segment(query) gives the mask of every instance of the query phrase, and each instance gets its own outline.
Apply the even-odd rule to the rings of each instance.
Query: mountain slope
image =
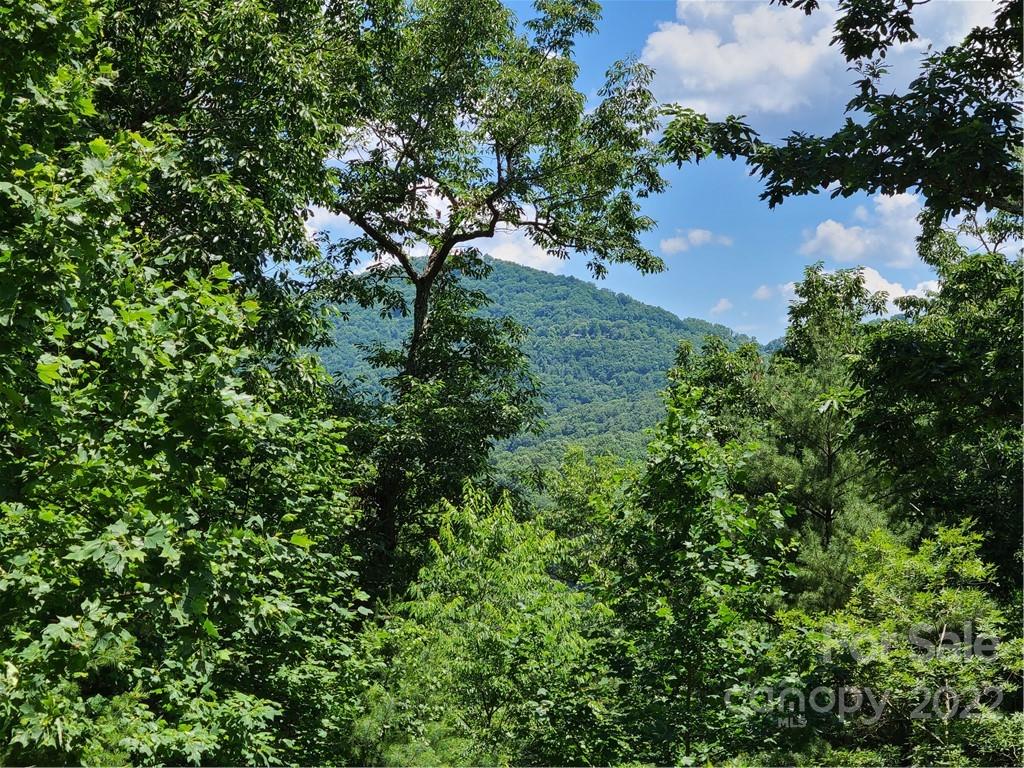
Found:
[[[523,347],[544,387],[547,425],[541,435],[523,435],[508,442],[498,460],[505,469],[556,462],[570,443],[581,443],[594,452],[611,452],[626,456],[640,456],[647,441],[644,430],[654,425],[661,415],[660,390],[665,386],[667,369],[671,366],[678,343],[685,339],[698,345],[707,334],[723,337],[731,346],[749,340],[724,326],[693,318],[684,320],[667,311],[571,277],[561,276],[493,259],[491,276],[474,284],[493,300],[485,315],[510,315],[531,331]],[[380,341],[399,341],[408,330],[408,318],[381,318],[375,311],[347,307],[348,320],[337,322],[334,347],[322,353],[327,368],[348,381],[364,376],[372,382],[374,373],[362,360],[359,345]]]

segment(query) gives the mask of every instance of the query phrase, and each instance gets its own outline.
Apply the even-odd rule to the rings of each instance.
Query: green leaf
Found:
[[[59,380],[63,361],[49,354],[44,354],[39,359],[36,365],[36,372],[39,379],[46,385],[51,385]]]
[[[35,200],[34,196],[22,187],[9,182],[0,182],[0,192],[12,192],[19,197],[26,206],[31,206],[34,204]]]
[[[106,141],[101,137],[97,137],[87,143],[91,152],[98,157],[105,159],[110,155],[110,148]]]

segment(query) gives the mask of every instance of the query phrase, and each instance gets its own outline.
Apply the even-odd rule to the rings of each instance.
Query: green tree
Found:
[[[573,446],[567,451],[559,468],[544,479],[551,507],[538,512],[540,519],[554,531],[565,544],[555,567],[559,579],[569,584],[603,594],[611,594],[616,576],[611,568],[619,542],[616,533],[621,510],[643,465],[639,462],[629,463],[614,455],[589,456],[580,446]]]
[[[762,687],[773,689],[776,699],[767,703],[781,713],[796,710],[806,722],[790,734],[803,742],[821,739],[827,747],[818,759],[825,763],[858,764],[858,752],[894,763],[916,765],[982,765],[1019,763],[1024,719],[1020,714],[1021,638],[987,590],[995,571],[978,556],[983,538],[965,523],[949,528],[941,527],[914,551],[881,529],[859,542],[851,571],[858,583],[848,604],[836,613],[808,616],[797,611],[782,616],[782,630],[770,655],[780,669],[789,670],[791,677],[761,680]],[[794,763],[790,754],[760,759]]]
[[[108,3],[16,3],[4,12],[2,137],[0,141],[0,574],[0,667],[0,762],[53,764],[321,762],[330,758],[350,702],[346,694],[357,591],[349,535],[359,515],[348,491],[357,472],[344,444],[345,425],[330,419],[324,373],[310,358],[290,353],[316,329],[312,316],[281,338],[273,366],[258,346],[265,306],[238,287],[237,272],[211,251],[198,261],[195,248],[144,225],[156,182],[188,176],[188,138],[154,124],[143,134],[111,126],[99,96],[132,83],[115,79],[106,34],[117,15]],[[232,190],[231,200],[246,194],[216,174],[187,182]],[[292,210],[287,225],[302,226],[298,210]]]
[[[703,389],[702,406],[713,418],[716,439],[723,445],[731,441],[745,440],[749,442],[766,439],[763,426],[771,414],[766,378],[769,374],[768,360],[756,344],[746,343],[733,350],[721,338],[706,336],[699,350],[687,341],[680,342],[676,352],[674,371],[677,377],[684,378],[690,385]]]
[[[190,0],[172,6],[155,0],[134,1],[112,0],[104,20],[101,44],[106,61],[117,74],[116,86],[98,91],[96,126],[107,135],[124,129],[148,136],[157,130],[177,138],[174,170],[147,178],[149,192],[126,212],[127,221],[179,254],[177,269],[205,270],[224,260],[234,272],[236,281],[261,302],[262,312],[251,341],[274,364],[281,364],[300,349],[322,340],[317,297],[305,272],[322,258],[317,245],[307,235],[302,214],[310,205],[325,204],[331,195],[331,173],[325,159],[338,147],[354,106],[353,81],[362,76],[357,32],[370,10],[361,0],[257,0],[241,3],[218,0]]]
[[[646,137],[657,125],[653,98],[647,87],[652,72],[637,63],[619,63],[610,70],[598,103],[588,110],[585,96],[574,87],[578,68],[571,55],[576,37],[593,31],[600,7],[593,1],[576,4],[539,0],[536,14],[519,32],[514,14],[498,0],[485,0],[468,5],[450,0],[423,0],[394,6],[375,18],[365,38],[371,54],[357,93],[364,107],[352,131],[346,159],[339,171],[333,207],[361,229],[363,235],[341,244],[339,251],[350,259],[362,254],[379,260],[366,276],[377,282],[403,278],[413,284],[413,325],[406,352],[405,373],[418,374],[420,348],[427,336],[433,287],[455,250],[475,247],[475,241],[493,237],[499,226],[522,229],[534,243],[563,258],[573,251],[586,255],[595,274],[603,274],[606,262],[633,264],[645,272],[660,269],[662,263],[639,242],[639,235],[654,223],[639,212],[637,199],[662,189],[657,149]],[[422,261],[413,260],[419,250],[426,254]]]
[[[608,600],[624,633],[614,667],[624,680],[624,705],[632,757],[661,764],[700,759],[720,759],[734,742],[744,739],[728,702],[727,692],[752,671],[767,642],[765,622],[778,598],[785,551],[785,517],[772,495],[751,502],[733,490],[736,476],[742,472],[742,449],[733,442],[723,448],[713,437],[709,418],[700,409],[702,392],[679,380],[669,391],[666,417],[651,445],[651,455],[620,513],[611,570],[615,574]]]
[[[376,367],[394,375],[384,378],[376,397],[360,398],[342,397],[342,408],[353,409],[359,425],[353,434],[353,446],[369,457],[376,467],[376,476],[367,500],[374,513],[367,544],[373,571],[369,576],[375,591],[401,587],[416,573],[424,553],[423,544],[437,534],[438,504],[442,499],[458,499],[466,478],[483,478],[489,471],[488,457],[495,440],[513,436],[535,421],[540,411],[536,382],[520,346],[526,332],[511,318],[481,318],[478,311],[488,303],[482,292],[465,288],[464,277],[485,275],[488,267],[470,256],[455,254],[450,268],[440,275],[435,285],[432,331],[421,346],[418,376],[401,375],[405,352],[401,347],[374,344],[367,359]]]
[[[447,505],[439,538],[431,545],[431,557],[411,589],[408,600],[392,607],[393,614],[369,640],[382,660],[380,681],[366,693],[366,714],[354,727],[362,748],[354,758],[361,763],[393,765],[550,765],[607,764],[619,751],[622,737],[615,707],[617,685],[604,660],[609,610],[551,576],[549,569],[563,545],[537,522],[517,522],[508,497],[493,503],[485,493],[469,488],[460,507]]]
[[[657,126],[653,98],[647,87],[652,73],[634,61],[613,66],[592,110],[574,84],[579,70],[572,56],[576,38],[593,30],[599,10],[596,3],[537,2],[536,16],[519,27],[512,11],[498,0],[467,4],[450,0],[425,0],[388,6],[370,15],[364,34],[366,70],[356,89],[360,108],[342,149],[330,208],[346,217],[361,233],[333,244],[332,251],[340,267],[335,294],[411,315],[411,328],[399,355],[387,358],[399,377],[389,382],[383,420],[399,439],[377,451],[380,470],[372,493],[382,535],[381,552],[393,551],[404,520],[425,510],[480,469],[492,442],[514,435],[530,423],[532,385],[511,394],[524,378],[510,355],[523,339],[509,322],[481,326],[472,339],[482,363],[504,357],[488,385],[479,390],[495,397],[485,410],[446,408],[424,396],[434,390],[465,398],[467,390],[447,361],[470,353],[454,328],[467,329],[477,322],[467,317],[456,321],[448,298],[455,275],[479,260],[479,248],[500,229],[519,229],[537,245],[564,259],[573,251],[587,256],[593,273],[603,275],[607,263],[632,263],[645,272],[660,269],[662,264],[638,239],[654,222],[640,213],[638,199],[662,189],[658,151],[647,135]],[[400,487],[417,466],[435,468],[432,497],[422,493],[409,508]],[[421,427],[441,425],[444,441],[434,444]],[[451,461],[442,461],[441,446],[460,446]],[[503,336],[488,343],[481,335],[487,327]],[[370,261],[363,273],[349,268],[360,259]],[[508,409],[510,398],[521,404]]]
[[[856,427],[908,516],[927,525],[954,524],[964,515],[974,518],[991,535],[984,544],[986,559],[997,566],[1004,594],[1021,587],[1022,512],[1024,505],[1021,494],[1022,404],[1021,386],[1024,333],[1021,320],[1022,268],[1019,258],[1007,253],[1020,230],[1019,217],[997,217],[980,226],[970,221],[958,232],[941,232],[922,253],[936,270],[940,288],[933,296],[899,299],[903,315],[874,326],[856,366],[856,382],[864,390]],[[974,238],[980,247],[972,251],[958,243],[957,234]]]
[[[884,310],[885,296],[867,291],[860,270],[842,270],[827,274],[820,263],[807,268],[789,310],[790,322],[780,349],[767,359],[751,344],[731,352],[724,344],[709,339],[698,355],[685,347],[680,350],[678,373],[692,385],[706,389],[705,405],[714,418],[716,436],[721,444],[735,439],[756,443],[755,456],[744,476],[742,491],[752,496],[774,492],[797,510],[790,523],[797,531],[798,577],[792,588],[795,599],[806,605],[834,608],[843,604],[852,586],[847,572],[857,538],[888,522],[889,487],[881,483],[871,455],[863,452],[855,429],[863,395],[854,378],[853,366],[871,326],[865,321]]]
[[[867,292],[861,270],[843,270],[827,274],[819,263],[805,270],[805,279],[796,285],[796,298],[789,310],[790,320],[782,349],[772,358],[772,374],[768,389],[782,392],[772,409],[781,453],[796,459],[797,474],[791,482],[794,505],[818,527],[824,548],[828,549],[838,518],[864,494],[864,475],[870,471],[870,458],[862,456],[853,444],[854,419],[860,393],[852,379],[851,364],[860,347],[867,319],[884,311],[885,294]]]

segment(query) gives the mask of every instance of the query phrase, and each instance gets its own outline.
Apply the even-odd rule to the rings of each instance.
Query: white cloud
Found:
[[[359,233],[358,228],[343,214],[334,213],[324,208],[318,206],[314,206],[309,209],[310,212],[304,223],[307,236],[312,237],[317,234],[322,233],[334,236],[353,237]]]
[[[908,213],[915,217],[922,210],[918,195],[906,193],[899,193],[894,195],[876,194],[873,199],[875,206],[876,212],[885,218],[904,215]]]
[[[689,250],[689,248],[712,244],[726,246],[730,246],[734,243],[731,237],[714,233],[706,229],[695,228],[687,230],[678,230],[676,235],[660,240],[659,247],[662,253],[666,255],[672,255]]]
[[[733,306],[732,302],[726,298],[720,298],[710,310],[711,315],[717,315],[725,312],[731,309]]]
[[[878,260],[891,267],[906,268],[917,264],[916,241],[921,229],[917,219],[922,207],[919,195],[902,193],[890,196],[879,194],[872,197],[873,210],[869,212],[864,206],[858,206],[852,216],[865,225],[849,225],[830,219],[820,222],[813,232],[806,235],[799,252],[805,255],[831,258],[839,262],[870,261]]]
[[[552,255],[532,242],[522,230],[498,229],[493,238],[476,240],[471,243],[485,253],[496,259],[512,262],[537,269],[555,273],[560,272],[564,265],[564,260]]]
[[[922,4],[914,10],[916,30],[920,36],[919,48],[931,44],[936,47],[943,47],[960,42],[971,29],[978,26],[990,26],[998,4],[989,0],[963,0],[959,2],[947,2],[935,4],[931,9]]]
[[[938,291],[938,282],[934,280],[927,280],[919,282],[911,287],[905,287],[902,283],[889,280],[872,267],[861,267],[865,288],[872,292],[885,292],[887,296],[887,310],[891,313],[897,310],[894,300],[906,296],[925,296],[927,292]],[[789,301],[796,299],[795,286],[795,281],[784,284],[780,284],[773,289],[766,285],[761,286],[755,294],[755,298],[762,298],[759,294],[764,290],[764,298],[768,298],[773,295],[777,295]]]
[[[671,255],[688,250],[689,245],[685,237],[678,236],[660,240],[659,247],[663,254],[667,255]]]
[[[788,302],[792,300],[796,297],[795,288],[795,282],[789,282],[784,284],[778,284],[774,286],[763,284],[758,287],[752,294],[752,298],[761,301],[766,301],[776,297]]]
[[[728,0],[676,0],[675,20],[662,22],[648,35],[641,59],[656,70],[655,91],[662,101],[677,101],[717,118],[729,113],[790,113],[801,107],[821,108],[822,103],[836,97],[835,107],[853,95],[848,67],[837,47],[830,47],[837,10],[827,3],[809,17],[798,9]],[[998,4],[990,0],[965,0],[961,2],[920,3],[913,11],[918,40],[893,46],[885,59],[891,71],[883,80],[883,90],[902,90],[919,71],[922,55],[930,45],[937,49],[959,42],[973,27],[990,23]]]
[[[870,267],[863,267],[864,284],[867,289],[873,292],[883,291],[887,294],[889,312],[897,311],[893,300],[905,296],[924,296],[928,292],[938,291],[938,282],[934,280],[923,281],[910,288],[905,288],[901,283],[890,281],[884,277],[876,270]]]
[[[730,0],[677,0],[676,7],[677,18],[684,19],[700,16],[701,18],[728,17],[734,9],[730,7]]]
[[[712,240],[713,236],[709,230],[703,229],[692,229],[688,234],[690,243],[696,246],[708,243]]]
[[[733,2],[690,2],[680,0],[677,5],[677,21],[662,22],[648,37],[641,58],[656,70],[655,89],[662,100],[678,101],[716,117],[732,112],[786,113],[799,106],[813,104],[821,94],[833,89],[836,73],[843,72],[844,62],[838,52],[829,48],[835,11],[825,8],[809,16],[789,8],[765,5],[752,6]]]
[[[867,230],[860,226],[847,227],[831,218],[818,224],[812,237],[804,242],[800,249],[801,253],[805,255],[825,255],[830,256],[838,261],[851,261],[861,258],[868,249],[870,236]]]

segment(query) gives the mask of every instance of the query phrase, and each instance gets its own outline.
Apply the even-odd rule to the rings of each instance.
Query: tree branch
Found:
[[[375,226],[363,215],[349,209],[344,206],[340,206],[341,212],[364,231],[380,248],[397,259],[407,274],[414,283],[420,280],[420,276],[414,269],[410,260],[401,247]]]

